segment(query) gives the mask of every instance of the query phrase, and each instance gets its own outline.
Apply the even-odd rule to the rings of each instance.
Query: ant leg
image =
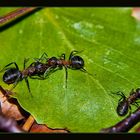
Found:
[[[44,77],[44,75],[42,76],[43,75],[39,75],[38,79],[40,80],[44,80],[48,78],[49,77]]]
[[[134,94],[135,93],[133,88],[130,93],[130,95]]]
[[[31,92],[28,79],[26,77],[25,80],[28,90],[32,97],[33,97],[31,93]]]
[[[120,96],[124,98],[126,98],[126,97],[123,92],[119,91],[115,93],[113,93]]]
[[[87,70],[83,68],[79,69],[83,72],[87,73]]]
[[[121,97],[118,101],[119,103],[122,99],[125,100],[126,98],[126,97],[123,92],[119,91],[111,94],[115,94],[121,96]]]
[[[41,76],[30,76],[31,79],[36,79],[40,80],[44,80],[47,79]]]
[[[67,89],[67,84],[68,74],[67,67],[65,67],[66,77],[65,86]]]
[[[126,96],[120,91],[116,92],[112,92],[108,94],[112,96],[113,94],[115,94],[121,96],[121,98],[117,101],[120,102],[123,100],[121,99],[126,100]],[[113,96],[113,97],[114,97],[115,96]]]
[[[46,62],[48,60],[48,56],[47,53],[44,52],[41,56],[40,58],[34,58],[35,60],[40,62],[40,60],[44,60],[45,58]]]
[[[137,104],[140,103],[140,101],[136,101]]]
[[[0,91],[2,92],[3,96],[4,97],[8,98],[2,102],[4,102],[11,97],[9,95],[13,94],[12,93],[11,91],[6,90],[1,87],[3,86],[0,86]]]
[[[11,91],[16,87],[20,80],[20,76],[19,75],[13,84],[13,87],[9,90]]]
[[[74,54],[72,53],[78,53],[78,51],[74,50],[70,53],[69,60],[71,60],[71,58]]]
[[[69,60],[71,60],[71,57],[76,54],[77,53],[80,53],[84,51],[82,50],[83,51],[78,51],[74,50],[70,53]],[[74,54],[74,53],[75,53],[75,54]]]
[[[15,92],[12,92],[12,91],[16,86],[18,82],[16,82],[13,87],[9,90],[4,90],[0,85],[0,90],[3,94],[4,96],[2,97],[6,97],[6,100],[3,101],[3,103],[7,100],[11,98],[10,95],[11,95]]]
[[[44,52],[40,58],[39,57],[40,60],[45,58],[46,60],[48,56],[47,53]]]
[[[14,64],[17,70],[19,70],[18,65],[14,62],[12,62],[10,63],[3,68],[0,72],[1,72],[6,68],[11,65]]]
[[[35,64],[35,62],[34,62],[30,64],[30,66],[34,66]]]
[[[139,106],[138,102],[134,102],[134,103],[131,104],[135,106],[138,108]]]
[[[0,86],[0,91],[5,95],[8,93],[1,87],[3,86]]]
[[[51,74],[58,70],[61,70],[62,68],[63,67],[59,67],[53,68],[54,67],[49,67],[45,72],[43,76],[45,78],[46,78]]]
[[[65,59],[65,54],[63,54],[65,53],[61,54],[60,59],[66,60]]]
[[[81,68],[80,71],[84,72],[92,76],[94,76],[86,70],[87,69]]]
[[[26,64],[29,60],[29,58],[26,59],[25,57],[24,62],[23,68],[25,69],[26,68]]]
[[[50,74],[51,73],[52,73],[54,69],[51,67],[50,67],[44,72],[43,77],[45,78],[49,76]]]
[[[132,111],[130,104],[129,107],[129,115],[131,115]]]
[[[9,90],[11,91],[16,87],[19,81],[17,81],[19,80],[15,81],[15,83],[14,83],[12,88]]]
[[[1,85],[0,87],[0,91],[5,95],[6,94],[6,90],[3,89]]]

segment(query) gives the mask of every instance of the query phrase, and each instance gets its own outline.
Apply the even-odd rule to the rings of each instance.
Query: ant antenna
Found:
[[[83,52],[84,50],[79,51],[73,50],[70,54],[69,59],[69,61],[71,57],[76,54],[79,53]],[[74,53],[75,53],[75,54],[74,55]]]
[[[0,69],[0,73],[4,71],[2,70],[9,69],[7,67],[13,64],[14,64],[17,70],[19,70],[18,65],[14,62],[12,62],[8,64],[1,70]]]
[[[25,69],[26,68],[26,64],[29,60],[29,58],[25,58],[24,61],[23,69],[24,68]]]
[[[86,69],[82,68],[79,70],[90,75],[91,76],[93,76],[93,74],[89,73]]]

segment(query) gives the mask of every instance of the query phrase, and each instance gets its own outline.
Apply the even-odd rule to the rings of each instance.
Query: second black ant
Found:
[[[60,71],[63,67],[65,68],[66,76],[66,88],[67,86],[68,72],[67,70],[68,68],[74,70],[80,70],[89,74],[84,68],[84,62],[83,58],[78,55],[74,55],[77,53],[79,53],[79,52],[74,50],[74,51],[71,52],[68,60],[65,59],[65,54],[63,53],[60,57],[60,58],[53,57],[49,58],[45,57],[48,55],[45,53],[43,54],[41,58],[41,59],[45,59],[47,60],[47,64],[49,67],[44,74],[45,75],[47,76],[48,74],[53,72],[59,69]]]
[[[129,109],[131,112],[131,105],[136,105],[134,106],[139,107],[137,100],[140,99],[140,88],[137,88],[135,92],[133,89],[130,93],[130,95],[131,96],[127,97],[121,92],[114,93],[120,96],[122,97],[119,99],[118,105],[116,110],[118,115],[120,116],[124,116],[128,113]]]

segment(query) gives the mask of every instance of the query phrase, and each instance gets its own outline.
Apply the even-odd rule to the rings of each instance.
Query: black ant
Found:
[[[101,131],[99,132],[104,133],[114,133],[123,132],[127,132],[133,127],[140,121],[140,106],[137,110],[130,115],[125,118],[114,125],[110,127],[101,129]]]
[[[47,61],[47,64],[49,67],[45,73],[43,74],[47,76],[48,73],[49,75],[49,72],[53,72],[59,69],[61,70],[64,66],[66,74],[66,88],[67,86],[68,73],[67,69],[80,70],[84,72],[88,72],[84,69],[84,62],[83,58],[77,55],[74,54],[79,53],[79,52],[74,50],[74,51],[71,52],[68,60],[65,60],[65,54],[63,53],[59,59],[55,57],[48,58],[44,57]],[[45,54],[43,54],[42,57],[43,59],[43,55],[47,55]]]
[[[29,93],[31,93],[29,83],[27,78],[30,77],[32,79],[38,79],[43,80],[46,78],[43,75],[46,70],[48,69],[48,65],[45,64],[38,61],[32,63],[29,67],[25,68],[25,65],[28,60],[29,59],[24,59],[24,69],[21,71],[19,70],[18,65],[14,62],[12,62],[5,66],[1,71],[6,70],[3,76],[3,81],[7,84],[13,84],[13,88],[12,86],[11,90],[15,88],[19,81],[22,81],[24,78],[27,85]],[[14,64],[15,66],[16,67],[7,68],[11,65]]]
[[[131,104],[137,106],[135,107],[139,107],[138,102],[135,101],[138,100],[140,97],[140,88],[137,88],[135,92],[133,90],[130,92],[130,96],[128,97],[127,97],[121,92],[114,93],[121,96],[121,99],[120,97],[119,101],[116,111],[117,109],[117,114],[120,116],[125,116],[128,112],[129,109],[131,112],[131,105],[130,107]]]

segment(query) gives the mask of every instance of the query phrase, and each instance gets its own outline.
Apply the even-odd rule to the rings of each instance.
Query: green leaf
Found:
[[[28,67],[34,60],[32,58],[39,58],[45,51],[49,57],[55,56],[58,57],[64,52],[66,55],[67,60],[72,50],[83,51],[77,55],[81,56],[85,62],[85,68],[92,76],[87,73],[82,72],[78,70],[74,70],[68,69],[68,79],[67,88],[65,88],[66,76],[65,69],[59,70],[50,75],[46,80],[39,80],[29,79],[30,86],[33,97],[29,94],[25,81],[20,82],[14,90],[15,94],[13,96],[18,99],[22,107],[33,115],[39,124],[40,123],[46,124],[52,128],[66,128],[72,132],[98,132],[102,129],[113,125],[123,118],[117,116],[116,109],[119,97],[110,93],[120,91],[129,96],[131,89],[139,87],[140,80],[139,76],[140,66],[139,68],[140,56],[140,23],[131,16],[131,8],[44,8],[44,9],[36,12],[8,29],[4,30],[0,33],[1,50],[0,61],[1,61],[0,68],[2,68],[9,63],[15,61],[21,70],[23,69],[23,64],[24,58],[31,58],[27,64]],[[0,15],[2,15],[15,8],[0,8]],[[1,81],[1,85],[8,89],[11,88]]]

